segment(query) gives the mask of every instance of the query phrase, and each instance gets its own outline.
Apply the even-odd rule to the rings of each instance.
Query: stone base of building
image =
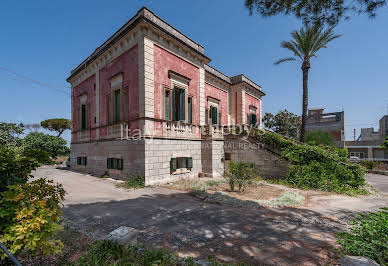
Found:
[[[182,178],[197,177],[202,173],[208,176],[216,177],[223,175],[224,165],[223,158],[224,154],[223,141],[184,140],[162,139],[145,139],[141,140],[115,140],[84,143],[75,143],[71,145],[71,168],[77,171],[84,172],[94,175],[99,176],[106,174],[113,178],[124,180],[128,180],[134,175],[140,175],[144,176],[146,185],[151,185],[175,181]],[[179,157],[187,157],[192,158],[192,168],[179,170],[171,173],[171,158],[177,158]],[[123,159],[123,170],[112,169],[108,169],[108,158]],[[86,165],[78,165],[78,157],[87,157]]]

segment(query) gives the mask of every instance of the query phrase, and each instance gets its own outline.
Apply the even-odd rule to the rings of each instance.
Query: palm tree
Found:
[[[300,141],[305,143],[305,130],[307,117],[308,99],[308,75],[310,67],[310,59],[313,57],[317,57],[317,52],[322,48],[327,48],[327,44],[331,41],[341,36],[333,33],[334,26],[324,30],[322,26],[315,25],[313,26],[306,26],[298,31],[293,31],[291,34],[293,39],[289,41],[281,41],[281,47],[290,50],[294,55],[294,57],[289,57],[281,59],[274,63],[276,65],[288,61],[300,61],[303,74],[303,93],[302,116],[302,121],[300,135]]]

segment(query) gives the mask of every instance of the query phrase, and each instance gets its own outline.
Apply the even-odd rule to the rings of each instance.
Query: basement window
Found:
[[[186,169],[186,171],[191,171],[191,170],[193,167],[193,162],[192,157],[179,157],[175,158],[171,158],[170,165],[170,170],[171,174],[176,173],[176,174],[180,173],[184,173]]]
[[[107,168],[110,169],[123,170],[123,159],[113,158],[107,158]]]
[[[77,157],[77,165],[82,165],[86,166],[87,164],[87,157]]]

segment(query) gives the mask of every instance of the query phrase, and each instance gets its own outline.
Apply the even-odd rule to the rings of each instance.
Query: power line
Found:
[[[3,67],[0,66],[0,70],[7,72],[25,81],[27,81],[37,85],[43,87],[49,88],[61,93],[63,93],[69,96],[72,95],[67,91],[63,90],[53,86],[47,83],[42,82],[28,77],[18,73],[14,71],[7,68]],[[17,80],[16,78],[15,80]]]

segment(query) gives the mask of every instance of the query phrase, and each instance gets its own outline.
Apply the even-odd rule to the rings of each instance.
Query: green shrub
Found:
[[[364,167],[370,170],[374,170],[372,169],[374,168],[380,164],[380,162],[374,161],[363,160],[359,162],[361,163],[360,164]]]
[[[30,176],[30,172],[36,169],[40,164],[36,158],[29,157],[24,154],[20,148],[8,148],[4,146],[0,146],[0,193],[7,190],[7,186],[26,183]]]
[[[306,143],[310,144],[311,145],[330,145],[330,146],[334,145],[334,143],[332,135],[329,134],[331,133],[319,131],[314,131],[316,132],[308,132],[306,136]]]
[[[169,252],[162,249],[154,250],[139,249],[135,247],[120,244],[114,241],[106,240],[100,240],[102,241],[97,241],[91,245],[90,250],[79,258],[73,265],[85,266],[94,265],[195,265],[192,258],[182,259]]]
[[[117,184],[116,186],[119,187],[127,189],[136,189],[145,187],[145,184],[144,177],[140,175],[134,175],[130,177],[130,179],[122,183]]]
[[[258,169],[256,165],[252,163],[239,163],[229,162],[229,167],[228,171],[226,171],[224,175],[225,177],[228,181],[231,190],[234,191],[236,186],[238,186],[238,190],[239,192],[243,192],[251,180],[255,179],[259,175],[258,173]]]
[[[61,214],[61,202],[64,198],[65,193],[61,185],[54,185],[52,181],[48,181],[45,179],[40,179],[27,183],[8,186],[8,190],[1,194],[0,205],[0,240],[9,250],[12,254],[16,254],[22,251],[33,254],[41,254],[46,255],[60,252],[62,247],[62,242],[53,239],[55,234],[60,227],[58,224]],[[0,253],[1,258],[5,258],[5,253]]]
[[[341,244],[345,252],[351,255],[368,257],[383,265],[388,265],[388,207],[381,210],[382,211],[360,215],[350,223],[350,232],[342,232],[337,234],[337,240],[339,244]]]
[[[317,189],[334,192],[351,194],[358,193],[365,193],[365,191],[358,189],[366,184],[364,176],[365,174],[365,168],[357,164],[348,162],[346,158],[347,153],[341,149],[315,146],[299,143],[289,139],[284,138],[278,134],[272,132],[257,130],[252,133],[252,137],[269,146],[280,151],[283,158],[292,164],[288,171],[286,177],[286,181],[292,185],[304,189]]]
[[[49,153],[52,158],[56,158],[59,155],[68,155],[70,150],[66,145],[68,143],[60,137],[50,135],[39,132],[31,132],[22,140],[22,144],[25,149],[34,149],[43,150]]]

